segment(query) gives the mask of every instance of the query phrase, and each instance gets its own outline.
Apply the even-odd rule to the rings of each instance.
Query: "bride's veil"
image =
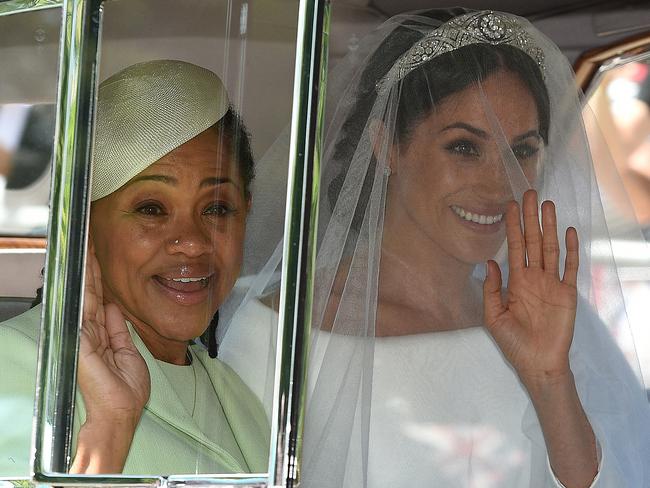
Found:
[[[392,18],[369,35],[336,68],[327,86],[327,127],[322,166],[317,255],[301,487],[410,486],[411,467],[440,455],[441,449],[426,435],[436,427],[426,423],[412,426],[422,435],[422,448],[408,463],[395,467],[399,480],[380,479],[387,466],[378,466],[376,450],[401,445],[399,437],[388,442],[375,431],[377,418],[400,419],[403,398],[382,386],[384,370],[377,348],[404,332],[389,327],[418,325],[406,337],[435,341],[451,331],[482,329],[482,296],[479,292],[488,258],[498,262],[507,286],[508,269],[504,229],[465,234],[462,222],[497,229],[507,200],[520,201],[525,190],[535,187],[541,200],[551,200],[556,204],[560,248],[564,249],[564,229],[574,226],[580,238],[579,301],[570,361],[580,397],[602,449],[601,458],[607,460],[629,487],[650,486],[650,420],[633,338],[627,322],[611,320],[625,308],[612,241],[615,237],[607,225],[583,119],[583,103],[569,63],[554,44],[523,19],[509,15],[453,9],[417,12]],[[435,159],[415,172],[411,168],[436,150],[439,133],[429,133],[430,148],[423,144],[420,157],[407,149],[411,140],[428,140],[416,127],[432,113],[446,116],[463,107],[468,102],[484,122],[483,133],[475,136],[491,141],[489,162],[462,140],[442,149],[459,157],[455,181],[448,172],[435,173]],[[446,452],[449,480],[497,480],[469,486],[502,486],[519,464],[506,462],[507,447],[487,448],[471,435],[465,449],[484,463],[472,467]],[[513,72],[533,98],[510,101],[528,103],[537,114],[538,130],[526,144],[514,145],[509,139],[512,129],[502,106],[494,106],[488,94],[496,86],[506,87]],[[456,286],[453,271],[432,280],[402,262],[405,254],[420,253],[426,265],[428,252],[453,254],[462,267],[472,263],[460,307],[439,302],[443,291]],[[542,486],[548,473],[544,441],[534,409],[529,404],[513,422],[529,443],[530,486]],[[385,289],[379,272],[382,262],[389,269],[403,269],[402,284],[414,299],[431,296],[431,314],[420,317],[405,315],[400,323],[400,303],[391,303],[390,285]],[[432,346],[427,358],[404,356],[400,369],[404,381],[433,374],[421,365],[430,365],[437,374],[462,380],[465,363],[445,363]],[[424,250],[412,234],[398,235],[387,230],[389,219],[412,219],[432,246]],[[492,422],[485,405],[463,405],[471,410],[472,429]],[[452,85],[475,88],[472,100],[451,103]],[[464,427],[445,412],[445,431],[452,437]],[[487,216],[461,207],[462,202],[486,207]],[[440,26],[465,13],[459,26],[442,31]],[[463,398],[440,398],[440,405],[463,404]],[[485,180],[467,183],[482,164]],[[429,390],[416,407],[424,411],[437,406],[422,404],[433,394]],[[434,213],[442,198],[449,213]],[[442,188],[451,188],[447,197],[440,193]],[[400,208],[390,198],[405,202]],[[481,376],[469,379],[481,385]],[[403,430],[403,437],[416,435]]]
[[[334,70],[328,80],[325,141],[321,166],[319,211],[306,414],[302,446],[301,487],[333,487],[415,486],[427,468],[426,486],[553,486],[540,424],[530,402],[501,397],[501,382],[517,383],[517,377],[483,328],[481,287],[488,258],[498,262],[507,287],[508,267],[504,231],[499,225],[507,200],[521,200],[526,189],[535,188],[542,199],[555,202],[560,249],[565,249],[564,230],[575,226],[580,240],[579,299],[570,363],[582,404],[600,444],[604,486],[650,487],[650,416],[633,334],[626,319],[619,264],[612,245],[620,236],[607,224],[605,202],[594,166],[615,170],[593,116],[585,107],[568,62],[556,46],[523,18],[457,9],[420,11],[395,17],[368,35]],[[243,273],[229,301],[222,308],[218,336],[221,358],[238,372],[263,401],[269,414],[272,404],[283,215],[285,184],[273,180],[286,165],[288,137],[281,137],[257,165]],[[446,116],[468,108],[482,123],[482,136],[463,137],[440,148],[441,134],[417,132],[430,114]],[[432,279],[426,267],[442,255],[453,256],[468,273],[461,299],[447,303],[442,299],[458,282],[454,267]],[[510,140],[513,122],[507,111],[536,115],[537,133],[517,144]],[[433,305],[419,316],[401,314],[403,304],[390,299],[397,295],[421,304],[424,297]],[[456,173],[443,172],[433,154],[442,149],[457,158]],[[400,219],[413,219],[421,234],[391,232],[391,225]],[[400,272],[388,287],[380,277],[380,266]],[[478,137],[490,141],[488,154],[477,153],[471,143]],[[506,93],[507,107],[492,103],[495,86]],[[418,252],[422,268],[409,268],[407,258]],[[472,98],[446,97],[473,86]],[[627,226],[625,238],[641,233],[637,226]],[[420,156],[406,149],[417,137]],[[514,449],[508,442],[508,435],[522,438]],[[472,350],[479,335],[485,350]],[[510,430],[503,441],[500,431],[506,424]],[[475,226],[469,234],[462,225]],[[512,85],[513,72],[520,83]]]
[[[279,294],[281,275],[282,241],[283,237],[289,160],[289,129],[288,125],[255,165],[255,177],[251,185],[252,203],[247,220],[243,262],[241,274],[228,298],[219,311],[219,322],[216,332],[216,340],[219,345],[218,358],[232,367],[263,403],[267,415],[270,419],[275,397],[274,384],[278,334]]]

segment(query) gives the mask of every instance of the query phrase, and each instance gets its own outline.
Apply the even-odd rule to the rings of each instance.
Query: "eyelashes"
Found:
[[[461,157],[467,159],[478,159],[481,157],[482,153],[480,145],[468,139],[457,139],[445,145],[444,148],[450,155]],[[515,157],[520,161],[525,161],[538,154],[540,149],[538,145],[527,143],[521,143],[515,145],[510,148]]]
[[[136,204],[134,209],[134,213],[146,217],[154,218],[167,216],[168,212],[162,203],[155,201],[146,201]],[[230,215],[236,213],[237,209],[235,206],[226,202],[211,202],[200,214],[210,217],[225,217]]]
[[[137,213],[144,216],[151,217],[163,216],[166,215],[166,211],[160,203],[153,201],[149,201],[138,204],[135,208],[135,213]]]
[[[525,143],[512,147],[512,150],[516,158],[521,161],[526,160],[538,154],[539,150],[539,146]]]
[[[445,150],[446,150],[453,155],[475,157],[477,158],[481,156],[478,148],[476,144],[469,140],[461,139],[460,140],[456,140],[450,143],[445,146]]]
[[[236,208],[229,204],[224,202],[218,202],[210,205],[203,211],[203,215],[211,215],[219,217],[223,217],[232,214],[236,212]]]

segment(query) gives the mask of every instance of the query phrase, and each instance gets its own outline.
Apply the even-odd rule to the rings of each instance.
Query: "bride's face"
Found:
[[[392,158],[393,174],[390,178],[388,204],[402,206],[400,214],[439,249],[465,263],[480,263],[494,256],[504,239],[504,214],[507,202],[513,198],[512,182],[514,178],[532,183],[544,144],[539,132],[538,113],[534,99],[528,88],[517,75],[502,70],[483,80],[480,87],[472,85],[443,99],[432,113],[412,129],[407,142],[400,147],[399,156]]]

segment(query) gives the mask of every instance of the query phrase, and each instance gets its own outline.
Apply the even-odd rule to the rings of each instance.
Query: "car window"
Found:
[[[48,201],[55,108],[53,104],[37,104],[13,103],[0,106],[0,232],[5,236],[45,236],[48,216]]]
[[[640,365],[633,361],[632,367],[642,375],[646,388],[650,388],[650,338],[647,325],[647,318],[650,313],[647,298],[650,287],[650,254],[647,249],[650,231],[650,61],[647,55],[640,55],[624,62],[614,63],[602,70],[589,87],[587,120],[597,120],[597,123],[587,124],[588,130],[596,136],[602,134],[608,148],[594,147],[597,176],[603,190],[603,201],[616,259],[620,264],[622,289],[625,300],[619,311],[613,311],[613,324],[618,319],[622,321],[629,320],[634,338],[635,349],[628,341],[622,340],[621,347],[631,357],[638,356]],[[597,164],[610,158],[614,161],[614,165]]]
[[[8,273],[14,282],[35,271],[18,308],[1,317],[0,332],[6,350],[0,394],[0,417],[11,420],[12,428],[0,435],[0,478],[37,478],[40,483],[56,484],[62,479],[96,485],[110,482],[106,474],[122,475],[121,482],[153,485],[207,476],[216,484],[251,486],[280,485],[298,475],[284,468],[295,459],[300,422],[305,334],[308,321],[311,252],[315,243],[309,220],[315,215],[314,146],[311,137],[317,135],[323,5],[296,1],[274,0],[257,5],[243,0],[118,0],[106,1],[66,2],[63,11],[48,4],[19,4],[7,22],[42,12],[63,18],[60,75],[42,76],[38,60],[26,64],[43,83],[54,80],[51,97],[43,96],[43,88],[24,83],[13,91],[32,95],[11,97],[0,108],[0,131],[6,114],[6,163],[0,167],[5,193],[46,187],[39,204],[45,224],[33,224],[13,247],[25,246],[40,259],[28,268],[18,263]],[[120,425],[130,428],[122,455],[109,442],[121,435]],[[42,145],[47,131],[54,145]],[[38,43],[44,30],[35,25]],[[92,458],[97,449],[103,449],[102,458]],[[129,414],[115,421],[114,413]]]
[[[11,328],[11,321],[33,309],[42,292],[49,214],[51,164],[54,136],[61,10],[55,7],[9,15],[8,4],[0,7],[0,16],[0,99],[0,343],[16,352],[20,351],[34,359],[13,377],[8,372],[0,374],[0,416],[9,415],[12,420],[2,421],[5,425],[0,436],[0,478],[8,475],[26,477],[28,473],[31,427],[27,427],[33,420],[36,368],[35,362],[39,320],[34,320],[34,327]],[[20,334],[27,342],[17,344],[15,334]],[[0,369],[7,371],[4,361]]]

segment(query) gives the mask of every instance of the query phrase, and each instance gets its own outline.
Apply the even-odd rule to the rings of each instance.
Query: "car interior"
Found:
[[[101,40],[100,81],[126,66],[144,60],[161,58],[182,59],[210,68],[222,76],[232,97],[231,103],[241,112],[252,136],[254,154],[257,160],[271,154],[278,163],[260,176],[276,198],[285,199],[287,148],[274,145],[291,121],[298,1],[268,0],[259,3],[242,0],[183,0],[181,8],[179,0],[112,0],[105,3]],[[61,9],[56,6],[19,14],[0,16],[0,118],[0,323],[31,307],[41,283],[47,242],[47,225],[52,146],[54,130]],[[587,73],[582,81],[586,102],[593,95],[631,99],[630,90],[640,90],[632,85],[650,65],[650,3],[641,1],[539,0],[466,0],[462,6],[511,12],[526,17],[557,44],[578,71]],[[394,14],[426,8],[455,6],[437,0],[332,0],[329,33],[328,65],[331,71],[342,57],[354,50],[360,38]],[[639,205],[637,216],[644,226],[650,223],[650,184],[649,153],[638,152],[649,145],[647,133],[641,129],[635,148],[622,150],[628,158],[636,150],[637,165],[643,166],[631,184]],[[628,243],[621,256],[631,288],[650,283],[650,257],[643,252],[645,243]],[[650,333],[640,328],[638,332],[648,348],[638,353],[644,363],[646,385],[650,385]],[[259,217],[272,221],[280,236],[284,215],[269,215],[259,208]],[[607,79],[601,66],[628,65],[618,82],[610,68]],[[643,300],[636,298],[633,312],[642,318],[650,312]],[[647,130],[650,125],[649,114],[640,107],[637,112]],[[617,140],[615,119],[600,129],[612,132],[612,141]],[[602,83],[610,90],[603,96]],[[634,288],[630,296],[641,292]]]

